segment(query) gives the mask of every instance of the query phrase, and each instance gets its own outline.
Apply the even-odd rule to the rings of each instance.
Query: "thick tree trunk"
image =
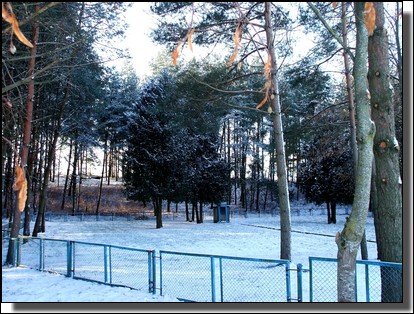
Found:
[[[271,12],[270,10],[271,4],[270,2],[265,2],[265,25],[268,51],[272,61],[271,68],[272,87],[271,106],[273,113],[273,124],[275,136],[276,150],[276,158],[278,182],[278,186],[280,210],[281,241],[280,250],[280,258],[282,259],[291,260],[291,227],[290,206],[288,188],[285,152],[284,145],[284,140],[279,95],[276,57],[273,39]]]
[[[342,35],[344,47],[345,48],[343,53],[345,69],[346,85],[348,97],[349,107],[349,113],[351,132],[351,137],[350,141],[352,150],[353,163],[354,169],[354,175],[356,178],[356,173],[358,158],[358,151],[356,137],[356,130],[355,111],[354,96],[352,84],[351,73],[347,51],[348,44],[347,33],[346,8],[346,2],[342,2],[342,14],[341,18],[342,22]],[[367,260],[368,256],[367,246],[365,232],[364,233],[361,243],[361,249],[362,259]]]
[[[378,257],[381,261],[402,263],[402,204],[401,183],[399,164],[399,144],[396,139],[395,130],[394,104],[390,87],[389,72],[388,39],[384,25],[384,10],[382,2],[374,2],[376,13],[376,29],[369,39],[368,51],[369,55],[369,71],[368,75],[372,106],[372,117],[377,127],[374,142],[374,151],[376,171],[377,208],[374,213],[374,221],[376,230]],[[393,278],[385,278],[392,270],[382,270],[382,302],[402,302],[402,275],[398,270]]]
[[[338,288],[338,302],[356,302],[355,274],[356,264],[356,258],[365,227],[369,204],[370,188],[373,154],[372,148],[375,131],[375,127],[370,118],[370,104],[368,88],[367,75],[368,34],[364,22],[364,2],[354,3],[355,10],[357,34],[356,41],[356,50],[354,70],[356,105],[356,117],[358,122],[357,126],[358,156],[357,174],[355,182],[355,190],[353,204],[351,213],[341,233],[337,232],[336,241],[338,248],[337,284]]]

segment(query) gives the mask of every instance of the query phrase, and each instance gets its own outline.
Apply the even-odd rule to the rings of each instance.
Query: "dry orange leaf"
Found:
[[[237,56],[239,46],[240,46],[241,28],[241,27],[240,23],[236,29],[235,33],[232,37],[233,40],[235,44],[235,48],[233,53],[229,61],[228,60],[228,65],[230,65],[233,63]]]
[[[264,98],[256,107],[256,109],[260,109],[266,102],[268,98],[268,90],[266,90],[266,93]]]
[[[180,50],[182,45],[182,41],[180,40],[177,46],[174,50],[172,54],[173,60],[173,65],[176,66],[177,59],[179,55]]]
[[[15,173],[16,180],[15,181],[13,185],[13,190],[18,192],[17,198],[18,206],[19,211],[22,212],[24,210],[27,197],[27,181],[24,174],[24,170],[21,166],[16,166]]]
[[[7,8],[6,9],[5,4],[6,3],[2,2],[2,18],[6,21],[11,24],[12,28],[12,31],[21,42],[27,46],[31,48],[33,48],[33,46],[20,30],[18,21],[17,20],[13,12],[11,4],[7,2],[6,4]]]
[[[192,36],[195,30],[194,28],[191,28],[188,32],[186,36],[178,42],[178,43],[172,54],[173,61],[173,65],[176,66],[176,63],[182,46],[185,40],[187,39],[188,44],[191,51],[193,51],[192,40]]]
[[[365,24],[368,32],[368,36],[374,35],[373,34],[373,33],[376,27],[375,23],[376,21],[376,15],[375,11],[374,4],[373,2],[366,2],[365,4],[365,8],[364,12],[365,16]]]
[[[268,96],[269,90],[271,86],[271,57],[269,54],[268,57],[266,64],[264,66],[264,75],[266,80],[264,88],[265,92],[265,96],[263,100],[256,106],[256,109],[260,109],[266,102],[268,98]]]

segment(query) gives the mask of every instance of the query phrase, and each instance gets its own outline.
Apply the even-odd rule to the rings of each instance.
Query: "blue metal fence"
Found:
[[[86,242],[21,236],[13,240],[15,261],[14,266],[25,265],[41,271],[50,271],[74,278],[98,282],[115,286],[123,286],[156,293],[158,278],[160,294],[173,296],[184,301],[207,302],[290,302],[294,300],[298,302],[337,302],[337,259],[331,258],[309,257],[309,269],[305,269],[300,263],[292,269],[290,261],[282,260],[264,259],[164,251],[159,251],[159,273],[156,272],[156,259],[155,250],[147,250]],[[358,302],[396,302],[402,290],[402,263],[357,260],[355,276],[356,286],[355,297]],[[296,273],[296,283],[291,273]],[[296,289],[296,297],[291,296]]]
[[[66,275],[64,276],[107,284],[114,286],[123,286],[141,290],[147,289],[151,293],[155,293],[156,286],[155,273],[155,251],[102,244],[77,241],[62,240],[21,236],[17,239],[13,239],[15,254],[15,266],[24,265],[42,271],[48,271]]]
[[[402,263],[382,262],[378,261],[356,260],[355,283],[355,300],[358,302],[384,302],[384,300],[395,300],[394,296],[390,296],[402,287]],[[331,258],[309,257],[310,286],[310,302],[337,302],[337,259]],[[395,290],[389,289],[390,285],[394,285]]]
[[[199,254],[165,251],[160,251],[160,295],[166,294],[175,296],[182,300],[201,302],[289,302],[291,298],[289,261],[225,256],[217,255]]]

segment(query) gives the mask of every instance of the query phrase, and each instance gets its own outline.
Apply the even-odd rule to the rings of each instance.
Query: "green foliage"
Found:
[[[203,125],[194,118],[199,114],[206,117],[210,114],[209,110],[191,111],[193,104],[189,99],[192,94],[177,94],[176,79],[166,72],[162,72],[158,77],[154,77],[149,80],[141,87],[140,96],[133,112],[128,113],[127,149],[125,153],[124,179],[127,194],[130,199],[146,201],[158,198],[179,201],[190,201],[216,202],[221,201],[228,185],[228,168],[221,160],[217,150],[218,133],[215,131],[218,120],[214,124],[207,120]]]
[[[331,88],[332,83],[330,77],[319,68],[314,66],[312,60],[308,59],[304,59],[296,66],[288,69],[282,72],[280,83],[280,97],[282,105],[282,115],[285,132],[286,148],[287,155],[298,155],[300,148],[300,143],[306,142],[311,139],[312,130],[313,126],[309,121],[314,118],[318,111],[327,106],[332,100],[333,92]]]

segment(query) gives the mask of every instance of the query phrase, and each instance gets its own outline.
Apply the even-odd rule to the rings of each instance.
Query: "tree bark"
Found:
[[[356,38],[356,49],[354,69],[356,107],[358,154],[357,176],[355,182],[355,190],[351,214],[347,220],[341,233],[337,232],[336,241],[338,248],[337,261],[338,259],[337,274],[338,298],[338,302],[356,302],[356,297],[355,276],[356,262],[356,258],[361,241],[364,232],[369,205],[371,172],[372,171],[373,149],[372,150],[375,127],[370,117],[370,103],[367,76],[368,33],[364,23],[364,2],[355,2],[356,27],[357,31]]]
[[[281,230],[280,235],[281,239],[280,252],[280,258],[282,259],[291,260],[291,227],[290,206],[288,188],[285,152],[283,130],[281,114],[281,109],[279,97],[278,77],[277,76],[278,71],[275,51],[273,39],[274,40],[271,22],[271,10],[270,12],[271,2],[265,2],[265,25],[268,51],[272,62],[271,69],[272,87],[271,106],[273,113],[273,124],[275,136],[276,150],[276,159],[278,182],[278,186],[280,210],[280,222]]]
[[[356,131],[355,110],[354,95],[352,85],[351,73],[347,51],[348,44],[347,35],[346,10],[346,3],[342,1],[342,14],[341,18],[342,22],[342,33],[344,49],[344,54],[343,52],[345,69],[346,85],[348,97],[349,107],[349,112],[351,132],[351,144],[353,161],[354,169],[354,175],[356,178],[356,173],[358,158],[358,151],[356,137]],[[361,250],[362,260],[368,260],[368,255],[366,239],[365,230],[361,243]]]
[[[20,160],[20,164],[23,169],[25,169],[27,165],[27,161],[30,144],[31,132],[32,125],[33,103],[35,87],[34,80],[35,79],[34,75],[36,60],[37,48],[37,44],[39,33],[39,27],[36,18],[33,23],[33,48],[30,49],[30,57],[28,67],[28,72],[26,77],[29,78],[27,98],[26,105],[24,127],[23,142],[21,147]],[[14,215],[10,234],[10,238],[7,257],[6,260],[6,264],[14,264],[14,259],[13,239],[18,237],[21,224],[21,211],[17,205],[19,201],[18,197],[16,197],[16,205],[14,211]],[[38,11],[38,5],[35,6],[35,11]],[[18,190],[16,194],[18,194]]]
[[[402,263],[402,204],[401,183],[399,164],[399,144],[395,135],[395,126],[394,105],[389,78],[389,63],[387,31],[384,27],[384,10],[382,2],[374,2],[376,14],[376,29],[369,39],[368,48],[369,69],[368,76],[372,106],[372,117],[377,127],[374,139],[374,152],[376,171],[376,177],[375,182],[377,194],[377,207],[374,213],[374,221],[376,232],[378,257],[381,261]],[[402,302],[402,275],[398,269],[392,278],[383,278],[391,271],[382,271],[382,302]]]

